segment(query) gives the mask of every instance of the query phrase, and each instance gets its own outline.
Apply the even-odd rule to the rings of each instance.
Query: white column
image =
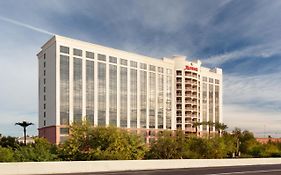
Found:
[[[130,128],[130,118],[131,114],[130,111],[131,113],[130,108],[131,108],[130,103],[131,99],[130,101],[131,96],[131,92],[130,89],[131,91],[130,87],[131,89],[130,84],[130,79],[131,79],[130,75],[130,71],[129,62],[128,63],[128,71],[127,69],[128,80],[127,87],[128,85],[127,89],[128,87],[127,100],[127,128]]]
[[[163,82],[164,80],[163,85],[163,129],[166,129],[166,110],[167,112],[166,108],[167,94],[167,76],[166,72],[167,74],[166,68],[164,68],[163,77]]]
[[[74,74],[73,65],[73,59],[72,48],[70,48],[70,52],[69,65],[69,80],[70,84],[69,89],[69,118],[70,124],[73,123],[73,72]]]
[[[109,63],[108,59],[109,59],[107,55],[106,58],[107,56],[106,63],[106,126],[110,125],[109,124],[109,65],[108,61]]]
[[[149,64],[147,67],[147,87],[146,102],[147,100],[146,107],[146,128],[149,129],[149,99],[150,91],[149,76]]]
[[[138,65],[140,65],[138,62],[137,75],[137,128],[140,128],[140,86],[141,88],[140,79],[140,72],[141,72],[139,68],[140,66]]]
[[[185,80],[185,72],[186,71],[182,70],[182,77],[181,75],[182,81],[182,90],[181,88],[182,94],[182,130],[185,130],[185,83],[186,85]]]
[[[158,83],[159,85],[158,80],[159,76],[158,75],[158,68],[156,67],[155,77],[157,78],[155,78],[156,84],[156,98],[155,102],[156,100],[155,109],[155,129],[158,129],[158,94],[159,96],[158,92],[159,88],[158,87]]]
[[[56,45],[56,125],[60,125],[60,56],[59,45]],[[40,83],[42,83],[41,81]],[[42,98],[41,99],[42,101]]]
[[[120,61],[118,58],[117,63],[117,127],[120,127],[120,101],[121,103],[120,96],[121,98],[120,93],[121,93],[120,90]]]
[[[172,98],[171,101],[172,102],[171,107],[171,113],[172,111],[171,118],[172,116],[171,121],[171,127],[174,131],[176,128],[176,109],[175,111],[176,97],[175,98],[176,91],[175,89],[176,85],[175,80],[176,74],[176,70],[174,69],[172,69],[171,84],[172,82],[171,87],[172,85],[171,98]]]
[[[86,119],[86,59],[84,58],[82,58],[82,121],[85,121]]]
[[[95,61],[94,66],[94,126],[97,126],[98,124],[98,63],[99,62]],[[95,54],[95,58],[97,58],[97,54]]]

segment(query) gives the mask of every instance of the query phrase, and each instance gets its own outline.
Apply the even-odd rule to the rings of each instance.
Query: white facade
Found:
[[[107,126],[111,125],[124,128],[129,128],[145,135],[148,140],[155,135],[154,131],[169,129],[173,130],[180,128],[188,132],[194,132],[193,122],[213,119],[213,121],[222,120],[222,73],[221,69],[216,69],[212,70],[202,67],[200,61],[194,62],[186,61],[185,57],[177,56],[170,58],[157,59],[123,51],[72,39],[56,35],[45,44],[38,55],[39,65],[39,135],[48,139],[52,142],[58,143],[66,138],[68,131],[67,126],[73,122],[78,122],[86,120],[94,125],[102,125]],[[196,100],[193,105],[188,105],[188,97],[185,91],[196,94],[189,99]],[[205,98],[204,103],[202,94],[212,88],[219,87],[217,97],[214,90],[209,92]],[[181,103],[177,103],[179,96],[179,78],[181,78],[182,89],[181,90]],[[196,86],[190,85],[195,91],[191,90],[187,84],[189,80],[196,82]],[[203,84],[208,84],[207,89],[202,88]],[[179,104],[182,112],[183,114],[179,115]],[[178,71],[182,71],[182,75],[177,75]],[[212,79],[219,84],[209,82]],[[217,116],[216,120],[208,116]],[[213,106],[212,110],[208,110],[211,104]],[[185,70],[189,66],[193,70]],[[197,110],[189,110],[189,107],[193,108]],[[201,127],[200,130],[206,130],[206,128]],[[208,82],[204,82],[207,76]],[[207,107],[205,102],[207,100]],[[204,105],[205,108],[200,107]]]

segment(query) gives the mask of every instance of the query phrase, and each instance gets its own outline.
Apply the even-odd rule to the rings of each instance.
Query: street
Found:
[[[180,169],[158,170],[148,170],[136,171],[114,172],[108,172],[88,173],[77,173],[65,174],[65,175],[76,175],[80,174],[87,175],[229,175],[233,174],[254,175],[280,175],[281,173],[281,164],[278,164],[274,165],[265,165],[245,166],[223,167],[201,168]],[[59,175],[64,175],[63,173]]]

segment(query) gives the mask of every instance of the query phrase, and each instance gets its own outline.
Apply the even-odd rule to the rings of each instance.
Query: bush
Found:
[[[0,162],[11,162],[15,161],[14,156],[14,151],[10,148],[4,148],[0,146]]]
[[[143,159],[147,148],[142,138],[125,130],[120,129],[113,127],[93,127],[88,124],[74,124],[70,130],[71,135],[70,139],[63,144],[59,146],[59,157],[63,160],[124,160],[139,159]]]
[[[19,147],[15,152],[15,156],[17,161],[21,162],[32,161],[36,162],[43,161],[52,161],[57,160],[57,158],[55,150],[55,146],[51,144],[46,140],[42,138],[36,138],[34,144],[27,144],[29,145]]]

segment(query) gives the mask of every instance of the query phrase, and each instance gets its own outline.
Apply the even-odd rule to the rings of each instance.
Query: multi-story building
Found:
[[[108,126],[110,125],[128,129],[144,135],[148,142],[153,139],[158,131],[165,130],[175,130],[179,128],[187,132],[196,132],[193,123],[197,121],[222,121],[222,70],[217,68],[211,70],[207,68],[202,67],[200,61],[193,62],[187,61],[185,57],[181,56],[176,56],[169,58],[157,59],[102,46],[55,35],[55,36],[42,46],[42,50],[38,53],[39,67],[39,136],[47,138],[50,142],[57,143],[62,142],[67,138],[69,131],[68,126],[73,122],[79,122],[85,120],[91,123],[95,126]],[[201,126],[198,131],[203,132],[208,130],[208,126]]]

